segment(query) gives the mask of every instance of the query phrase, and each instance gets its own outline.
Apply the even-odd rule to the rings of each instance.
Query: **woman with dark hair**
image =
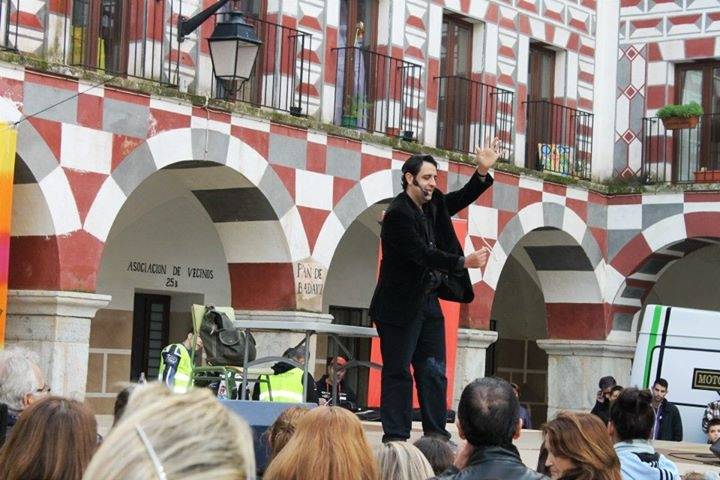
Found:
[[[555,419],[547,423],[543,428],[544,446],[547,450],[546,466],[552,479],[573,480],[621,480],[620,464],[604,424],[597,416],[587,413],[579,413],[561,412]]]
[[[95,418],[91,411],[80,402],[59,397],[48,397],[33,404],[23,411],[0,452],[0,478],[7,480],[80,480],[96,448],[97,442],[97,427]]]
[[[648,390],[640,390],[636,388],[626,388],[620,394],[616,400],[612,403],[608,431],[615,443],[614,447],[620,460],[623,480],[640,480],[650,478],[661,478],[665,480],[679,480],[680,476],[675,464],[662,455],[657,453],[650,441],[655,420],[655,415],[652,405],[652,393]]]

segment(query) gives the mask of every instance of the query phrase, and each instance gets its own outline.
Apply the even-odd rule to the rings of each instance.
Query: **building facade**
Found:
[[[27,344],[40,351],[54,392],[83,394],[99,413],[109,413],[119,382],[156,372],[159,349],[185,335],[191,303],[231,305],[245,318],[317,319],[365,326],[378,260],[379,219],[384,205],[400,191],[400,165],[412,152],[431,151],[440,161],[440,186],[448,191],[462,186],[472,173],[468,155],[487,136],[501,137],[506,154],[495,170],[495,185],[455,219],[467,252],[491,244],[494,250],[487,268],[470,272],[477,298],[460,309],[454,377],[456,391],[471,378],[492,373],[519,383],[537,424],[559,408],[591,408],[599,376],[611,374],[627,384],[640,311],[647,301],[718,309],[720,305],[704,285],[716,283],[720,249],[720,194],[708,180],[718,168],[713,125],[716,104],[713,61],[720,57],[714,28],[720,1],[469,0],[255,0],[228,4],[245,12],[263,42],[252,77],[240,86],[216,82],[205,38],[213,32],[212,20],[179,44],[176,19],[211,5],[213,1],[7,1],[2,2],[0,113],[4,121],[19,122],[12,217],[7,341]],[[695,129],[667,132],[653,115],[665,102],[702,102],[706,113]],[[290,340],[261,337],[260,348],[280,353]],[[370,345],[360,342],[349,345],[361,356],[369,356]],[[327,347],[321,339],[316,346],[319,370]]]

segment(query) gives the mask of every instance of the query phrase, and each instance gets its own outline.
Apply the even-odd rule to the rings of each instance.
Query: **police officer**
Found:
[[[158,379],[164,383],[176,393],[185,393],[192,387],[192,374],[193,368],[191,351],[193,343],[194,332],[191,328],[183,342],[169,345],[162,350],[161,355],[159,374]],[[199,334],[196,339],[196,347],[195,352],[197,356],[204,345]]]
[[[254,388],[252,397],[254,400],[293,403],[299,403],[303,401],[303,369],[286,362],[278,362],[272,366],[273,375],[262,375],[256,383]],[[305,361],[305,346],[299,346],[285,351],[282,357],[292,359],[303,365]],[[318,403],[318,396],[315,387],[315,381],[308,371],[308,386],[306,402]]]

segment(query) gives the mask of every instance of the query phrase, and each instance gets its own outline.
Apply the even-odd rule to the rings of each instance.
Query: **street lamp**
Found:
[[[244,21],[243,16],[240,12],[230,11],[227,20],[217,23],[213,32],[208,41],[214,74],[219,80],[223,81],[225,87],[229,89],[236,84],[248,79],[251,75],[259,47],[262,43],[257,37],[254,27]],[[189,19],[181,17],[178,22],[178,41],[182,42],[184,38],[195,30],[230,0],[221,0]]]

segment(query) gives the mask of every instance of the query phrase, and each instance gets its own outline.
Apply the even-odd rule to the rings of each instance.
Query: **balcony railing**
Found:
[[[655,117],[643,118],[642,141],[642,156],[640,177],[643,182],[648,184],[669,182],[678,183],[701,183],[705,182],[720,183],[720,114],[706,114],[701,116],[698,125],[692,128],[675,130],[665,130],[662,121]]]
[[[20,0],[2,0],[0,3],[0,50],[18,50],[18,40],[20,16]]]
[[[502,148],[506,155],[502,160],[511,161],[513,154],[512,132],[514,125],[514,93],[510,91],[458,76],[437,76],[439,91],[438,131],[437,144],[440,148],[468,153],[473,153],[476,146],[484,144],[487,140],[496,137],[500,138]]]
[[[346,127],[362,129],[371,132],[379,132],[393,136],[402,136],[408,140],[421,138],[420,107],[420,93],[422,66],[359,47],[342,47],[333,49],[337,58],[336,77],[336,91],[334,109],[334,124]]]
[[[287,111],[295,115],[308,115],[309,93],[307,87],[309,80],[309,60],[306,55],[312,48],[312,35],[299,30],[252,17],[246,17],[247,22],[255,27],[259,39],[263,42],[259,50],[251,78],[244,82],[233,85],[227,85],[213,80],[213,97],[246,102],[258,106]]]
[[[594,115],[590,113],[543,100],[530,100],[524,102],[527,112],[526,166],[530,168],[583,179],[591,179],[592,136]]]
[[[71,7],[64,10],[70,13],[65,19],[63,44],[66,50],[64,56],[68,64],[120,76],[133,77],[152,81],[171,86],[178,86],[181,68],[192,64],[189,54],[181,49],[177,39],[177,17],[191,13],[182,11],[182,0],[144,0],[93,2],[88,0],[72,0]],[[66,5],[71,0],[63,0]]]

